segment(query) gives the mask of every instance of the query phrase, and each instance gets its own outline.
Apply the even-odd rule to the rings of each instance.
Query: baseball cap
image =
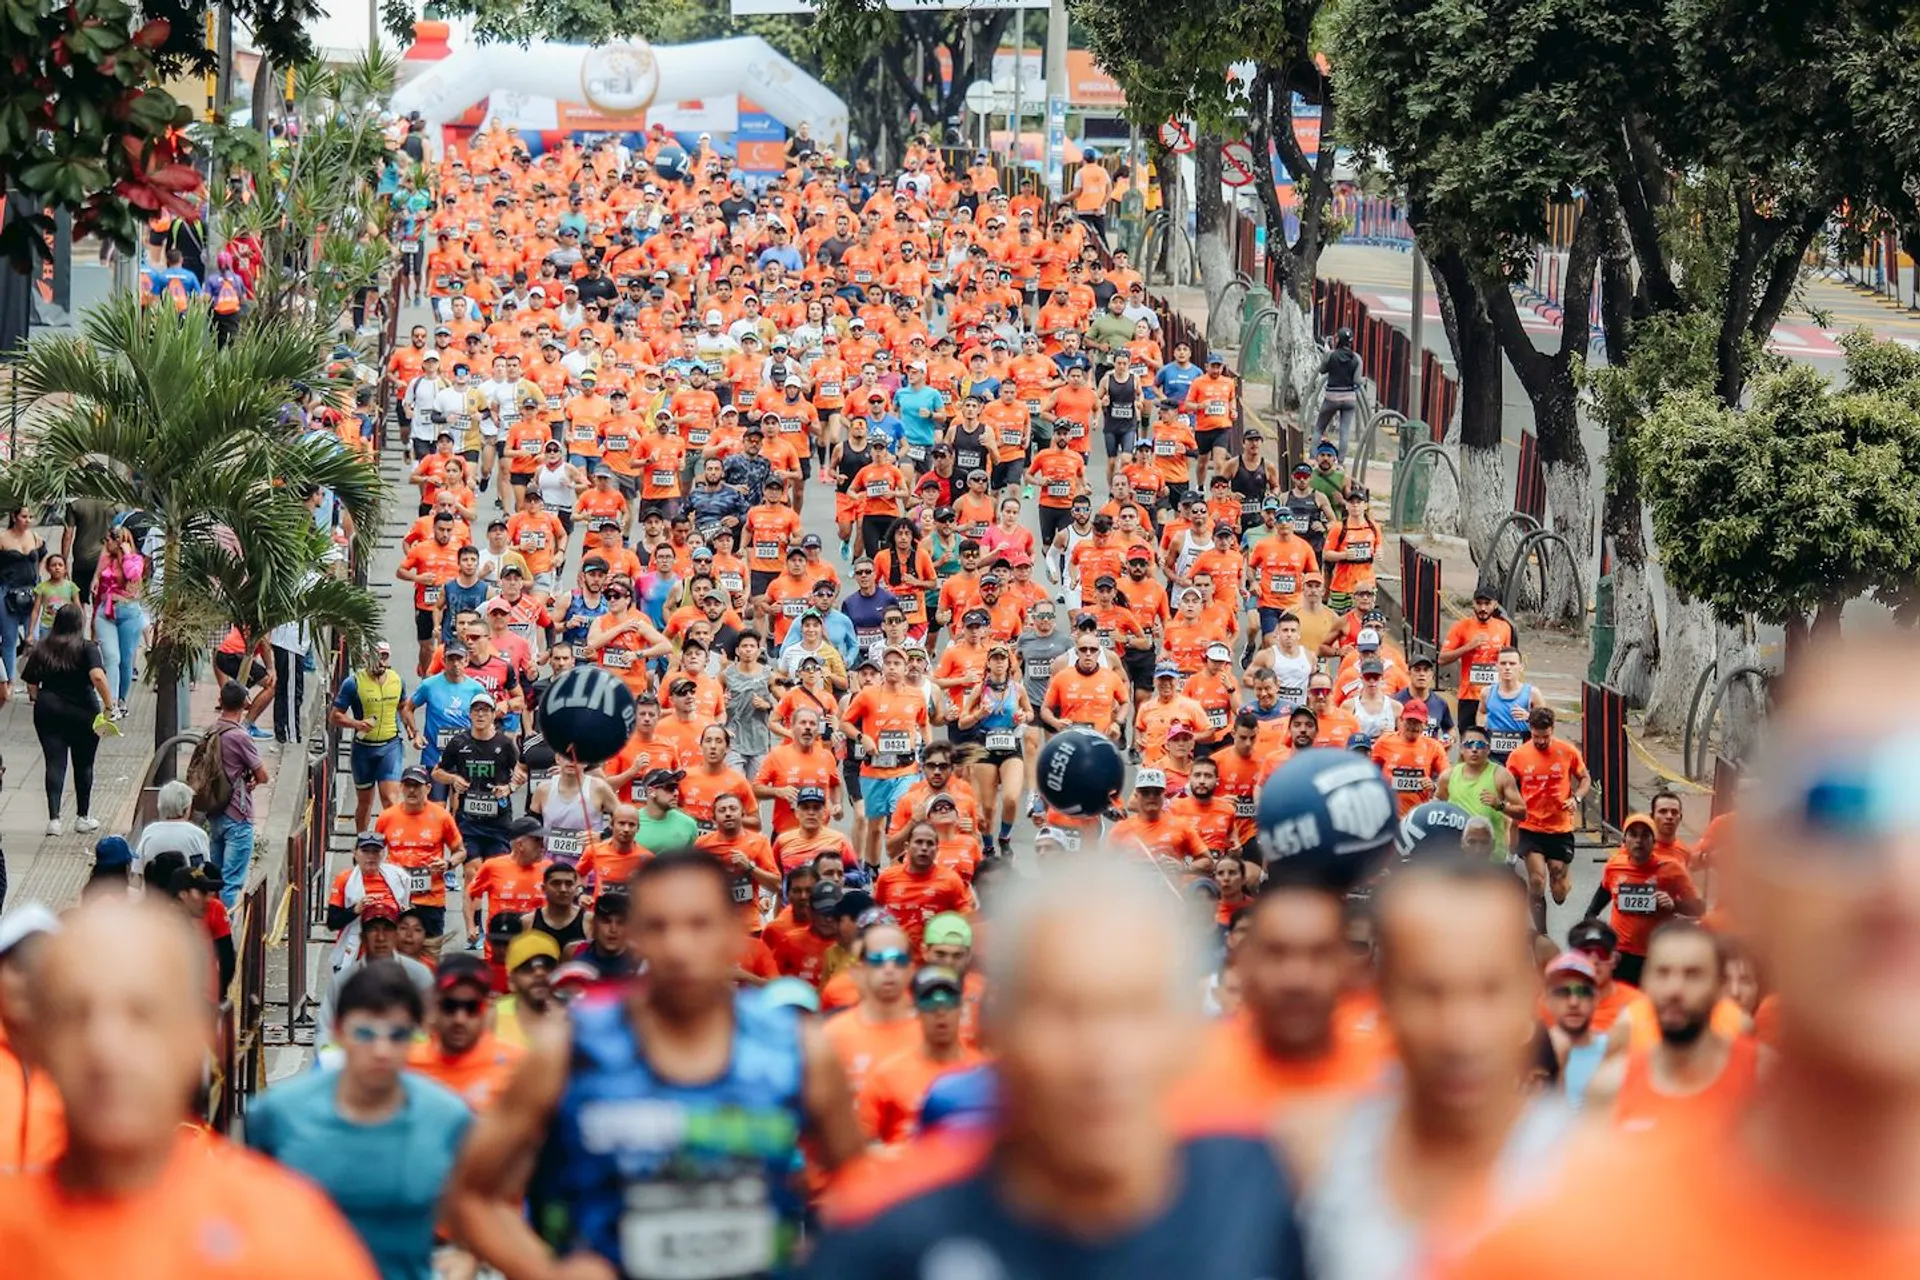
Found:
[[[423,767],[415,765],[404,770],[401,776],[402,784],[431,785],[430,773]]]
[[[1154,669],[1154,678],[1177,678],[1182,674],[1181,670],[1177,665],[1170,663],[1161,663]]]
[[[133,862],[133,851],[124,837],[117,835],[108,835],[97,841],[94,848],[95,870],[110,869],[128,866]]]
[[[945,793],[936,793],[929,799],[927,808],[929,813],[939,809],[957,810],[957,805],[952,796]]]
[[[1376,630],[1369,629],[1361,629],[1358,634],[1356,640],[1356,647],[1362,650],[1368,650],[1380,648],[1381,638]]]
[[[436,973],[435,986],[438,991],[445,992],[462,985],[475,985],[485,994],[491,994],[492,980],[490,968],[478,954],[464,951],[443,954]]]
[[[991,614],[986,610],[977,608],[968,610],[963,616],[963,626],[985,626],[991,624]]]
[[[646,776],[644,782],[645,788],[678,786],[686,776],[682,770],[661,768],[650,771]]]
[[[1570,929],[1568,935],[1568,947],[1575,951],[1603,951],[1610,954],[1618,949],[1618,935],[1604,920],[1589,918],[1579,922]]]
[[[61,927],[58,919],[50,909],[38,902],[28,902],[0,917],[0,958],[30,938],[40,935],[57,933]]]
[[[1164,771],[1157,769],[1143,768],[1136,773],[1134,784],[1134,790],[1148,789],[1163,790],[1167,787],[1167,779]]]
[[[360,913],[360,920],[363,927],[376,922],[384,922],[390,924],[397,924],[400,912],[396,903],[385,899],[367,900]]]
[[[763,1006],[771,1008],[790,1008],[816,1014],[820,1012],[820,995],[818,990],[805,980],[797,977],[780,977],[769,982],[760,989],[760,1000]]]
[[[1620,828],[1623,834],[1630,828],[1636,825],[1640,825],[1657,834],[1657,830],[1650,816],[1644,813],[1634,813],[1624,819]]]
[[[813,910],[820,913],[830,913],[837,909],[841,904],[845,895],[844,887],[836,882],[822,879],[816,882],[808,892],[809,903]]]
[[[820,787],[802,787],[797,790],[794,803],[798,805],[813,804],[825,804],[827,800],[826,792]]]
[[[560,951],[557,941],[547,932],[536,930],[527,930],[515,936],[506,951],[506,968],[510,973],[530,962],[543,957],[557,965],[560,959]]]
[[[508,839],[515,839],[543,835],[545,829],[542,820],[531,815],[522,815],[507,826]]]
[[[1232,661],[1232,651],[1226,644],[1217,642],[1209,645],[1205,653],[1206,659],[1214,661]]]
[[[1410,700],[1403,707],[1401,713],[1401,719],[1406,721],[1425,722],[1429,719],[1429,712],[1425,702],[1418,700]]]
[[[956,1005],[962,997],[961,979],[952,971],[943,967],[927,966],[916,972],[912,985],[912,996],[916,1004],[952,1002]]]
[[[1370,657],[1360,661],[1359,670],[1362,675],[1384,675],[1384,664],[1378,657]]]
[[[387,845],[387,840],[384,834],[376,830],[369,829],[361,831],[356,838],[355,848],[380,848],[384,849]]]
[[[942,912],[930,918],[924,926],[922,942],[924,946],[948,946],[971,947],[973,943],[973,932],[970,924],[963,915],[953,912]]]
[[[1545,975],[1550,976],[1560,973],[1574,973],[1593,981],[1598,982],[1598,971],[1589,958],[1578,950],[1569,950],[1558,955],[1548,963],[1544,970]]]
[[[1176,720],[1169,725],[1166,736],[1170,740],[1176,738],[1195,737],[1196,733],[1194,727],[1184,720]]]

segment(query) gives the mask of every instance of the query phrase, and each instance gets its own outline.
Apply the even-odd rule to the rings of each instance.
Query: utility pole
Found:
[[[1047,103],[1046,138],[1046,183],[1051,196],[1056,200],[1063,195],[1064,179],[1063,172],[1068,104],[1067,52],[1068,48],[1068,16],[1065,0],[1050,0],[1045,56]]]

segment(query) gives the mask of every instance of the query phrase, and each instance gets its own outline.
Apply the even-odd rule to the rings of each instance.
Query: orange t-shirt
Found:
[[[1175,1088],[1169,1105],[1175,1117],[1235,1117],[1264,1124],[1279,1106],[1354,1092],[1374,1084],[1391,1055],[1378,1036],[1363,1034],[1350,1026],[1336,1026],[1331,1052],[1309,1061],[1293,1062],[1272,1058],[1261,1044],[1249,1014],[1217,1021],[1205,1031],[1190,1074]],[[1233,1081],[1232,1088],[1222,1088],[1222,1081]]]
[[[842,716],[842,723],[872,740],[879,751],[862,761],[861,776],[880,778],[900,777],[918,771],[916,753],[926,740],[929,722],[926,700],[919,691],[904,687],[898,694],[881,684],[864,688],[852,698]]]
[[[42,1069],[26,1066],[8,1042],[4,1027],[0,1027],[0,1173],[32,1172],[47,1168],[65,1151],[67,1143],[66,1113],[63,1100],[51,1078]]]
[[[591,880],[601,890],[614,886],[622,885],[644,860],[652,856],[652,852],[637,844],[626,850],[621,850],[612,839],[590,842],[577,865],[578,877],[584,882]]]
[[[1074,666],[1053,674],[1044,701],[1045,706],[1058,718],[1073,724],[1086,725],[1104,734],[1112,726],[1117,710],[1124,705],[1128,687],[1123,676],[1104,666],[1090,675],[1083,674]]]
[[[522,865],[508,853],[485,859],[466,894],[467,910],[485,899],[488,903],[487,922],[501,914],[522,914],[540,908],[546,902],[542,886],[545,869],[549,860],[544,857],[529,865]],[[494,959],[489,937],[488,960]]]
[[[929,1057],[923,1046],[900,1053],[879,1064],[867,1077],[856,1101],[856,1113],[867,1136],[882,1145],[893,1146],[916,1135],[921,1109],[933,1084],[944,1076],[970,1069],[984,1061],[986,1056],[962,1043],[955,1058],[940,1062]]]
[[[490,1031],[485,1033],[466,1054],[449,1056],[436,1038],[416,1042],[408,1054],[408,1068],[430,1078],[460,1096],[476,1111],[485,1111],[502,1092],[524,1052],[524,1048],[499,1040]]]
[[[1595,1187],[1632,1187],[1635,1203],[1661,1209],[1636,1216],[1630,1232],[1634,1274],[1649,1277],[1844,1276],[1851,1280],[1903,1280],[1920,1272],[1920,1222],[1882,1223],[1828,1208],[1785,1185],[1752,1158],[1737,1133],[1690,1131],[1650,1149],[1650,1140],[1626,1135],[1589,1137],[1530,1188],[1524,1203],[1491,1221],[1470,1222],[1436,1240],[1429,1274],[1441,1280],[1549,1280],[1586,1271],[1592,1264],[1568,1247],[1568,1223],[1592,1220]]]
[[[856,1097],[874,1068],[898,1054],[918,1046],[922,1039],[918,1018],[910,1015],[897,1020],[881,1023],[870,1022],[864,1017],[864,1008],[856,1007],[843,1014],[828,1019],[824,1025],[825,1039],[841,1063]]]
[[[320,1189],[272,1160],[218,1138],[182,1135],[158,1178],[146,1188],[107,1197],[75,1194],[64,1189],[52,1169],[0,1178],[0,1254],[7,1274],[39,1280],[85,1280],[116,1275],[224,1280],[272,1276],[279,1280],[376,1280],[378,1273],[360,1240]]]
[[[1523,828],[1545,833],[1572,832],[1575,824],[1574,812],[1564,806],[1572,791],[1575,777],[1585,773],[1584,759],[1578,749],[1564,739],[1554,738],[1543,753],[1529,739],[1509,755],[1506,767],[1516,780],[1526,807],[1526,815],[1518,824]]]
[[[1609,920],[1618,937],[1618,951],[1645,956],[1651,933],[1663,917],[1653,909],[1651,890],[1665,891],[1677,901],[1699,896],[1684,861],[1652,856],[1644,867],[1635,864],[1623,846],[1610,855],[1603,869],[1601,883],[1612,901]],[[1625,904],[1634,910],[1623,909],[1622,886],[1647,886],[1641,892],[1625,895]]]
[[[926,922],[934,916],[948,911],[965,913],[972,908],[972,895],[959,873],[937,864],[924,875],[916,873],[905,861],[886,867],[875,880],[873,894],[875,904],[887,908],[909,939],[915,954],[919,953]]]
[[[774,747],[762,760],[753,780],[757,786],[799,788],[811,786],[821,788],[831,797],[839,776],[839,762],[824,742],[816,740],[811,750],[803,751],[794,743],[786,742]],[[770,829],[783,833],[797,824],[791,804],[777,797],[773,802]]]
[[[430,577],[431,581],[422,580],[415,583],[414,601],[416,609],[426,611],[441,605],[443,584],[458,577],[459,538],[443,546],[430,537],[410,546],[399,566]]]
[[[446,899],[445,878],[429,869],[430,861],[444,855],[453,866],[461,862],[462,838],[455,822],[446,807],[428,800],[418,814],[408,813],[402,805],[389,806],[376,819],[373,829],[387,839],[387,860],[408,871],[411,906],[444,906]]]
[[[1433,797],[1438,777],[1449,767],[1446,752],[1436,740],[1423,734],[1409,742],[1397,731],[1381,737],[1373,744],[1371,757],[1381,767],[1389,787],[1394,791],[1402,816]]]

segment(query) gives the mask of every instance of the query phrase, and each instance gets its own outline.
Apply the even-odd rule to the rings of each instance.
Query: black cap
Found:
[[[960,979],[952,970],[937,966],[925,966],[915,974],[912,984],[912,996],[916,1003],[938,995],[946,995],[957,1002],[962,996],[962,985]]]
[[[873,908],[875,904],[872,896],[868,891],[858,889],[844,891],[838,909],[837,914],[844,918],[856,918]]]
[[[827,800],[826,792],[822,788],[816,787],[801,787],[797,791],[794,803],[798,805],[813,804],[825,804]]]
[[[508,839],[543,836],[545,828],[541,819],[530,815],[522,815],[507,826]]]
[[[1568,935],[1568,947],[1573,950],[1604,950],[1610,954],[1618,949],[1618,936],[1614,929],[1604,921],[1596,918],[1587,918],[1570,928]]]
[[[976,608],[967,611],[963,616],[963,626],[985,626],[991,624],[991,615],[987,610]]]
[[[841,905],[845,895],[844,887],[835,881],[822,879],[816,882],[809,891],[808,898],[810,905],[814,911],[823,914],[834,913]]]
[[[431,776],[427,769],[416,764],[405,769],[400,777],[403,784],[431,785]]]
[[[466,984],[477,986],[485,992],[491,992],[492,986],[491,970],[484,959],[472,952],[450,950],[439,962],[435,975],[435,986],[441,993]]]
[[[682,770],[658,768],[650,771],[645,777],[643,785],[647,790],[657,787],[676,787],[681,783],[686,775]]]

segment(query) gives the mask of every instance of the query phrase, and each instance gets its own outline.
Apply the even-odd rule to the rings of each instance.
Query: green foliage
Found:
[[[329,579],[329,546],[298,495],[312,485],[330,487],[354,518],[362,555],[370,551],[384,494],[376,466],[332,441],[309,437],[280,415],[296,381],[323,388],[330,339],[323,327],[291,321],[248,328],[226,348],[217,347],[205,308],[198,303],[183,316],[120,294],[89,313],[79,335],[36,338],[18,367],[19,391],[27,412],[22,455],[0,472],[0,489],[33,505],[89,496],[151,513],[165,541],[145,601],[154,619],[157,646],[178,656],[234,625],[254,635],[292,621],[332,627],[356,643],[377,629],[379,607],[366,592]]]
[[[1682,592],[1706,603],[1721,622],[1734,625],[1748,617],[1779,625],[1803,619],[1822,608],[1870,591],[1897,598],[1920,570],[1920,496],[1909,479],[1920,466],[1920,409],[1911,398],[1874,391],[1835,391],[1824,376],[1807,366],[1789,366],[1757,381],[1750,411],[1731,410],[1708,392],[1681,389],[1665,396],[1649,416],[1639,444],[1646,464],[1642,476],[1665,574]]]
[[[1645,27],[1630,4],[1591,0],[1347,0],[1334,12],[1331,41],[1346,136],[1355,147],[1383,152],[1396,178],[1420,208],[1423,233],[1442,238],[1481,263],[1522,255],[1543,235],[1548,201],[1566,200],[1604,178],[1616,142],[1603,123],[1629,110],[1641,75]]]
[[[1845,354],[1848,388],[1861,392],[1881,392],[1898,395],[1910,401],[1920,402],[1920,352],[1902,344],[1877,340],[1870,331],[1862,328],[1843,336],[1838,342]]]

